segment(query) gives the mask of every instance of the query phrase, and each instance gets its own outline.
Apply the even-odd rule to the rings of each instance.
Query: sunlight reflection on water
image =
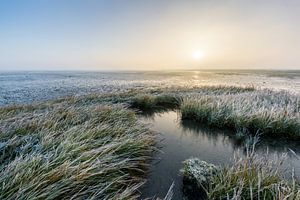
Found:
[[[300,93],[300,71],[290,72],[276,72],[236,71],[175,71],[171,72],[164,71],[160,72],[6,72],[0,73],[0,105],[15,103],[28,103],[36,101],[51,99],[68,95],[81,95],[96,92],[101,93],[125,91],[134,88],[151,88],[177,86],[219,85],[221,84],[234,85],[253,85],[262,88],[271,88],[277,90],[285,89],[296,93]]]

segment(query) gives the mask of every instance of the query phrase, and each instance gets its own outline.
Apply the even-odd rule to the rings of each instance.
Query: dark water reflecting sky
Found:
[[[162,152],[155,154],[155,157],[151,164],[148,181],[143,189],[142,187],[142,198],[157,196],[158,197],[164,197],[173,181],[175,183],[174,192],[174,199],[183,199],[182,186],[182,178],[180,174],[180,170],[182,167],[182,162],[188,158],[197,157],[210,163],[218,165],[231,164],[234,152],[244,153],[244,147],[233,136],[231,132],[219,130],[212,130],[191,121],[181,121],[177,112],[171,111],[160,114],[157,114],[143,118],[143,120],[151,124],[152,128],[159,132],[157,139]],[[268,151],[270,157],[282,155],[282,153],[289,152],[289,148],[293,150],[300,155],[300,143],[286,142],[285,141],[263,140],[257,147],[257,153],[264,154]],[[284,167],[285,170],[294,168],[297,176],[300,177],[300,160],[295,157],[292,153],[288,153],[287,160]]]

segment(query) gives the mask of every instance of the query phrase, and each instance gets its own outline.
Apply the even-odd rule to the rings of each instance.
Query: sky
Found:
[[[300,0],[150,0],[0,0],[0,70],[124,70],[214,69],[300,69]]]

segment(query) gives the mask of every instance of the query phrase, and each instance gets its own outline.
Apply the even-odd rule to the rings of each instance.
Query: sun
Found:
[[[198,60],[202,59],[204,56],[204,55],[203,51],[199,50],[195,50],[197,51],[194,51],[192,55],[193,59]]]

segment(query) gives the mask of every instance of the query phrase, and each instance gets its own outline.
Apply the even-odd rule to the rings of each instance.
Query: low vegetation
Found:
[[[170,88],[146,90],[138,92],[130,98],[129,103],[130,107],[139,109],[145,111],[150,110],[179,109],[182,103],[184,98],[188,97],[192,97],[200,95],[213,95],[230,94],[234,94],[252,91],[254,91],[254,88],[250,86],[248,87],[223,86],[202,86],[200,87],[187,87],[183,88],[179,87],[175,88]]]
[[[183,119],[190,119],[216,127],[233,129],[239,132],[260,133],[271,136],[286,136],[292,138],[300,138],[300,118],[299,114],[300,104],[299,96],[290,94],[286,92],[276,92],[268,90],[258,90],[253,87],[217,86],[202,86],[200,87],[183,87],[169,88],[135,89],[122,93],[100,94],[93,94],[77,97],[72,96],[28,105],[13,105],[0,108],[0,199],[10,200],[15,199],[136,199],[138,195],[138,188],[144,183],[144,172],[147,166],[146,162],[154,148],[154,137],[149,129],[139,122],[134,111],[138,110],[151,111],[170,109],[178,109],[181,113]],[[224,194],[232,196],[237,195],[241,192],[247,196],[255,194],[268,195],[273,192],[279,195],[295,195],[295,185],[283,181],[267,166],[263,172],[264,161],[252,156],[241,160],[237,160],[235,165],[224,169],[214,180],[208,194],[213,199]],[[260,188],[263,180],[267,180],[266,187]],[[239,177],[243,177],[249,184],[245,185]],[[251,185],[253,181],[257,181],[261,185]],[[245,169],[255,169],[252,174]],[[262,179],[262,173],[268,177]],[[250,174],[253,178],[246,180]],[[250,188],[252,193],[245,192]],[[166,196],[171,197],[171,192]],[[221,181],[226,180],[226,184]]]
[[[32,111],[28,112],[21,112],[10,107],[10,111],[18,114],[0,121],[0,199],[102,199],[136,199],[138,195],[137,190],[144,181],[143,175],[146,168],[146,161],[149,157],[153,144],[153,136],[148,129],[138,122],[134,112],[128,110],[118,106],[104,106],[98,105],[77,107],[66,105],[66,102],[62,102],[53,107],[45,107],[41,106],[31,107]]]
[[[181,103],[181,97],[174,95],[157,95],[159,96],[150,95],[146,94],[148,95],[139,95],[132,99],[130,103],[131,108],[140,109],[144,111],[151,110],[158,110],[175,109],[179,107]]]
[[[237,132],[244,130],[253,134],[260,133],[264,136],[281,137],[300,138],[300,96],[292,95],[286,92],[275,92],[268,90],[259,90],[253,92],[245,93],[218,95],[199,95],[184,99],[180,107],[183,119],[192,119],[199,122],[207,124],[214,127],[235,129]]]
[[[183,173],[186,179],[190,180],[190,183],[199,190],[198,195],[200,195],[206,199],[239,199],[248,200],[263,199],[274,200],[272,199],[281,200],[296,200],[300,199],[300,187],[293,179],[289,180],[284,178],[280,172],[280,168],[285,157],[281,157],[275,160],[271,160],[263,156],[259,156],[252,151],[249,151],[245,157],[236,156],[232,166],[216,167],[213,165],[197,159],[192,159],[185,161],[184,165]],[[194,195],[198,193],[195,191]]]
[[[291,94],[285,91],[281,91],[277,92],[266,89],[262,90],[256,89],[251,86],[247,87],[221,86],[201,86],[203,87],[181,88],[172,88],[144,91],[138,92],[129,98],[123,99],[123,102],[129,103],[130,107],[146,111],[151,110],[178,109],[181,113],[182,119],[190,119],[207,125],[212,127],[225,128],[233,130],[237,133],[250,134],[254,135],[258,133],[263,137],[267,136],[276,137],[284,137],[296,139],[300,139],[300,96],[295,94]]]

